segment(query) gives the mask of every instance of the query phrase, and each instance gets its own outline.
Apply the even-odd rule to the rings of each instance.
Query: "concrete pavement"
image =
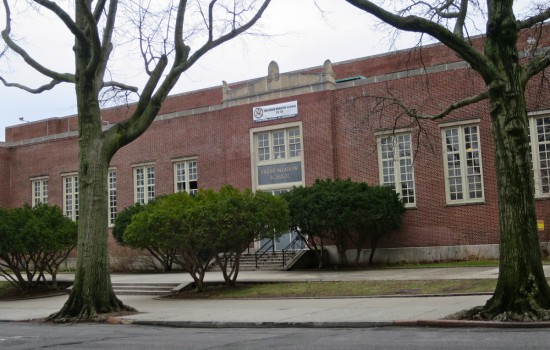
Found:
[[[141,313],[119,317],[125,323],[194,327],[361,327],[397,325],[440,325],[445,323],[438,320],[450,314],[486,303],[490,295],[480,295],[380,297],[313,298],[249,299],[228,300],[172,299],[155,298],[150,296],[120,295],[119,298],[128,305],[135,307]],[[478,268],[429,268],[407,269],[311,271],[244,271],[239,274],[239,281],[329,281],[378,280],[412,280],[497,278],[499,269],[492,267]],[[53,297],[10,301],[0,301],[0,321],[22,321],[43,318],[59,310],[68,297],[65,295]],[[143,282],[154,283],[191,281],[190,277],[184,273],[166,273],[162,274],[112,274],[112,282]],[[221,281],[221,273],[214,271],[207,274],[206,281]],[[62,274],[59,279],[73,279],[71,274]],[[545,266],[547,277],[550,273],[550,266]],[[538,326],[548,326],[539,322]]]

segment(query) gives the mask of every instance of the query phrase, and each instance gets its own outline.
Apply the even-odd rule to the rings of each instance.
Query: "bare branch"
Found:
[[[125,90],[131,92],[136,93],[140,90],[137,87],[128,85],[120,82],[112,81],[108,81],[103,83],[102,87],[113,87],[117,88],[121,90]]]
[[[176,45],[176,56],[172,67],[160,85],[158,86],[163,72],[168,62],[166,55],[161,56],[155,69],[152,73],[139,100],[135,111],[127,121],[119,123],[106,132],[106,142],[105,147],[111,152],[127,144],[142,134],[153,121],[158,112],[163,101],[177,82],[181,74],[194,64],[203,55],[214,48],[238,36],[253,26],[262,16],[271,0],[264,0],[252,17],[245,23],[214,39],[213,14],[213,7],[209,8],[209,17],[208,39],[192,56],[188,56],[189,52],[189,47],[185,45],[182,39],[183,24],[186,5],[186,0],[180,0],[177,12],[177,20],[174,41]],[[210,7],[215,4],[217,0],[211,0]]]
[[[50,90],[56,86],[57,85],[61,83],[61,81],[55,80],[53,80],[49,83],[41,86],[37,88],[31,88],[21,84],[15,83],[11,83],[7,82],[4,78],[0,76],[0,80],[3,84],[4,86],[9,87],[14,87],[25,91],[30,93],[37,94],[41,93],[45,91]]]
[[[529,79],[546,68],[550,66],[550,50],[548,50],[541,55],[536,56],[525,64],[523,68],[524,72],[523,84],[525,85]]]
[[[477,95],[466,98],[451,104],[439,113],[430,115],[421,113],[419,113],[416,109],[408,107],[405,103],[398,98],[394,97],[390,92],[388,96],[370,95],[362,95],[353,99],[369,98],[375,100],[374,105],[370,110],[379,112],[392,106],[396,106],[405,113],[408,117],[419,120],[436,120],[441,119],[447,116],[452,112],[463,107],[488,99],[489,95],[487,91],[485,91]]]
[[[72,19],[68,13],[67,13],[55,3],[51,1],[45,0],[32,0],[36,3],[49,10],[57,16],[73,34],[76,38],[78,40],[83,43],[87,42],[87,39],[85,33],[83,33]]]
[[[550,18],[550,6],[548,9],[542,10],[535,15],[526,19],[521,21],[517,21],[517,26],[518,30],[530,28],[534,25],[538,23],[541,23]]]
[[[103,35],[103,40],[100,54],[99,63],[98,76],[103,77],[107,68],[108,59],[112,51],[112,37],[114,29],[115,22],[118,5],[118,1],[111,1],[109,7],[106,17],[106,23]],[[100,2],[96,8],[94,15],[94,18],[98,21],[100,17],[98,13],[102,12],[98,9]]]
[[[75,79],[74,75],[69,73],[59,73],[51,70],[47,68],[32,58],[25,50],[12,40],[10,36],[11,32],[11,13],[9,5],[7,0],[3,0],[4,5],[6,14],[6,25],[4,30],[2,30],[1,35],[7,46],[12,50],[21,56],[26,63],[31,67],[40,73],[56,81],[63,82],[69,82],[74,83]]]
[[[492,65],[489,60],[460,36],[453,33],[443,26],[427,19],[413,15],[405,16],[400,16],[387,11],[370,1],[364,0],[345,0],[349,3],[398,29],[410,32],[425,33],[435,38],[458,54],[483,76],[486,81],[491,81],[498,77],[496,70]]]

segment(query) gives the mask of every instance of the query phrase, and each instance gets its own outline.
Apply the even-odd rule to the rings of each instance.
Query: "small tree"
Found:
[[[26,204],[23,208],[9,209],[0,209],[0,274],[10,283],[24,293],[37,286],[40,280],[46,280],[45,273],[49,273],[52,278],[52,287],[57,289],[57,272],[61,264],[68,256],[76,244],[77,227],[75,223],[63,216],[60,208],[42,204],[32,208]]]
[[[124,246],[126,245],[124,238],[124,232],[128,226],[131,222],[133,216],[143,210],[144,206],[139,203],[135,203],[135,204],[127,207],[117,214],[114,225],[112,229],[112,233],[113,237],[118,244]]]
[[[401,226],[401,217],[405,210],[404,205],[395,191],[389,187],[383,186],[368,186],[365,184],[357,184],[357,187],[363,188],[363,191],[355,191],[349,194],[352,201],[356,203],[356,209],[354,217],[350,219],[350,239],[357,249],[354,264],[358,265],[361,251],[366,241],[369,241],[371,250],[369,257],[369,264],[373,265],[373,257],[379,241],[382,237]]]
[[[305,243],[309,249],[313,251],[318,261],[318,268],[323,268],[325,259],[324,248],[324,242],[327,236],[328,229],[324,217],[324,203],[325,199],[320,192],[312,187],[307,187],[299,186],[288,192],[281,194],[281,197],[286,200],[289,209],[290,221],[290,229],[298,234]]]
[[[145,205],[136,204],[123,213],[116,221],[116,235],[114,228],[113,231],[115,237],[119,235],[121,230],[126,226],[122,235],[121,242],[130,247],[136,249],[143,249],[150,253],[160,264],[164,271],[171,271],[177,249],[177,245],[181,231],[183,210],[185,209],[185,202],[189,200],[188,195],[184,193],[178,193],[171,195],[161,197]]]
[[[226,284],[231,286],[235,285],[239,270],[239,264],[242,253],[256,240],[267,238],[273,239],[288,230],[288,211],[286,203],[282,198],[276,197],[269,193],[259,191],[255,193],[248,189],[240,191],[230,186],[225,186],[219,192],[217,202],[215,206],[218,211],[217,220],[211,227],[218,232],[215,257],[217,263],[220,267]]]
[[[334,243],[337,249],[340,265],[348,265],[347,253],[348,243],[352,242],[356,249],[355,264],[358,264],[361,251],[366,241],[370,240],[372,250],[369,259],[370,264],[378,242],[383,235],[400,226],[404,206],[398,196],[392,189],[378,186],[369,186],[368,184],[339,179],[333,180],[328,179],[324,180],[318,180],[309,188],[298,187],[283,196],[289,203],[293,229],[303,235],[308,234],[304,239],[310,248],[318,244],[322,246],[324,240],[328,239]],[[322,253],[318,251],[317,256],[319,260],[320,268],[322,265]]]

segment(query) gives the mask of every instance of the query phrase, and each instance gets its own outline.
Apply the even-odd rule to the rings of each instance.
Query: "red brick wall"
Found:
[[[3,181],[0,181],[0,207],[8,207],[10,199],[10,183],[11,179],[10,174],[10,154],[9,149],[5,147],[0,142],[0,179]]]
[[[417,207],[406,211],[402,229],[382,240],[382,247],[427,246],[498,243],[498,215],[491,129],[488,103],[484,101],[454,112],[443,120],[411,123],[395,105],[386,107],[382,116],[371,111],[374,99],[365,96],[393,96],[423,113],[434,113],[456,100],[478,93],[485,86],[476,73],[468,69],[456,69],[428,75],[397,79],[375,84],[317,92],[223,109],[217,111],[157,121],[138,139],[118,152],[110,164],[117,169],[117,198],[119,211],[134,202],[132,165],[154,162],[156,170],[156,195],[173,192],[174,184],[172,160],[186,157],[198,157],[199,188],[218,188],[228,183],[241,188],[251,187],[250,128],[302,121],[305,179],[307,186],[317,178],[338,177],[379,184],[379,174],[375,132],[394,127],[412,129],[415,151],[414,166]],[[51,204],[62,205],[62,174],[77,170],[77,143],[74,137],[13,147],[10,153],[0,147],[0,175],[2,179],[10,178],[0,185],[0,206],[18,206],[31,201],[31,177],[49,175],[49,199]],[[446,204],[441,130],[438,123],[479,118],[485,202],[480,204],[450,206]],[[414,68],[420,64],[418,57],[400,54],[381,56],[334,65],[339,77],[355,75],[371,76]],[[7,141],[12,142],[43,136],[46,127],[48,135],[76,129],[76,117],[56,119],[9,128]],[[163,106],[162,114],[210,105],[219,106],[221,102],[221,87],[170,97]],[[252,107],[273,104],[297,99],[299,116],[256,124],[252,119]],[[534,79],[529,86],[528,102],[529,110],[550,109],[550,90],[543,79]],[[423,63],[427,66],[459,59],[446,49],[437,46],[423,49]],[[103,111],[104,120],[112,122],[126,118],[132,110],[121,107]],[[537,200],[538,216],[550,226],[550,200]],[[548,240],[548,229],[540,234],[543,240]],[[9,192],[7,182],[12,194],[8,201],[5,194]]]

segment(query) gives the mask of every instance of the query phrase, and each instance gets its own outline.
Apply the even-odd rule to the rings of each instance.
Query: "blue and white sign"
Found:
[[[277,104],[257,107],[253,108],[253,118],[254,122],[259,122],[271,120],[276,119],[280,119],[285,118],[294,117],[298,115],[298,110],[297,101],[288,102]]]

